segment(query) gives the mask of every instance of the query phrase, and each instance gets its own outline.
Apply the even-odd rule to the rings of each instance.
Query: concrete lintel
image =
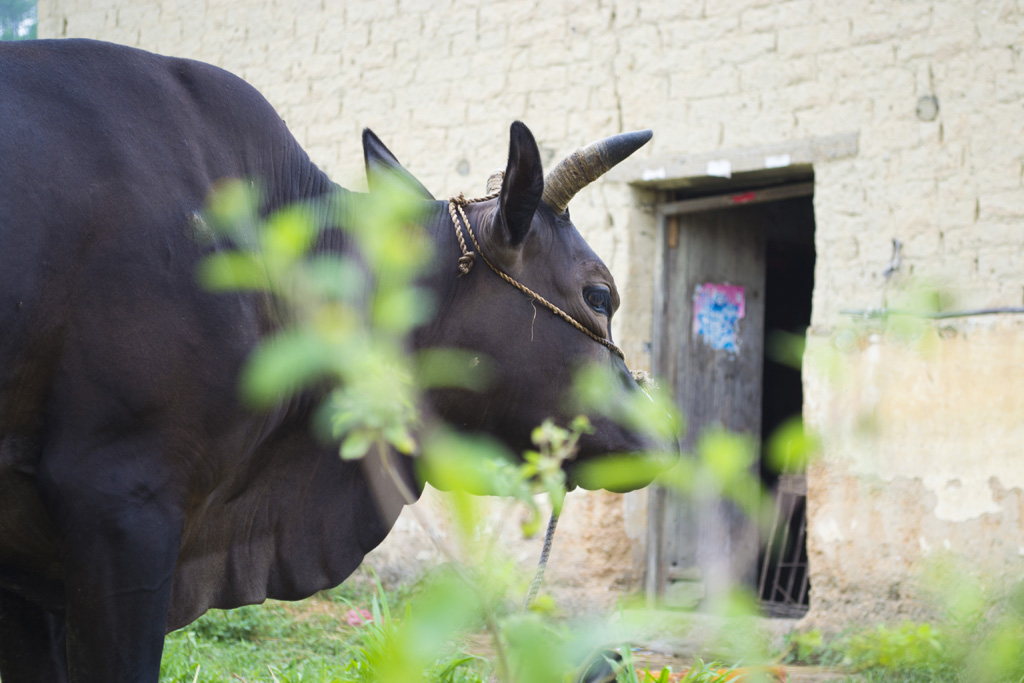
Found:
[[[645,159],[628,159],[609,172],[606,177],[611,181],[623,182],[650,189],[668,188],[686,184],[683,180],[691,178],[727,178],[734,174],[769,170],[784,175],[787,170],[854,156],[858,153],[859,132],[848,132],[760,146],[687,155],[674,154]]]

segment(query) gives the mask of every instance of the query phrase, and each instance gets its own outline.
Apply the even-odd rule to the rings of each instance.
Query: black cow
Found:
[[[305,394],[266,411],[252,411],[238,397],[238,373],[252,350],[271,329],[264,294],[207,292],[197,285],[196,265],[211,246],[197,237],[196,217],[216,180],[252,178],[265,187],[264,210],[341,191],[310,161],[271,106],[248,84],[214,66],[93,41],[69,40],[0,44],[0,674],[4,681],[156,681],[164,635],[193,621],[211,607],[227,608],[274,599],[299,599],[343,581],[388,533],[399,511],[379,461],[348,462],[312,435],[307,423],[315,401]],[[428,201],[423,225],[436,243],[437,264],[423,280],[440,302],[438,316],[415,333],[415,347],[455,346],[491,357],[497,378],[484,393],[435,393],[430,411],[460,428],[490,432],[515,449],[526,445],[531,427],[559,412],[569,369],[586,360],[619,372],[623,392],[636,389],[621,359],[607,348],[543,310],[480,264],[466,277],[457,276],[458,249],[446,202]],[[467,208],[483,250],[496,265],[549,298],[598,337],[610,337],[610,317],[619,302],[610,273],[574,229],[564,208],[574,192],[646,141],[650,134],[618,136],[564,162],[545,185],[536,143],[525,125],[515,123],[500,197]],[[583,440],[580,457],[643,450],[645,437],[597,418],[595,432]],[[367,165],[405,173],[378,139],[364,135]]]

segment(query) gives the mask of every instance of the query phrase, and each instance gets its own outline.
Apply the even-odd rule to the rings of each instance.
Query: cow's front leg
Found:
[[[49,612],[14,593],[0,589],[0,676],[4,683],[63,683],[68,680],[65,653],[64,620],[62,615]]]
[[[106,446],[100,451],[66,457],[44,457],[44,466],[40,468],[40,482],[59,540],[65,585],[68,670],[72,683],[157,683],[173,576],[182,532],[182,515],[168,477],[154,449],[140,449],[136,443],[116,447]]]

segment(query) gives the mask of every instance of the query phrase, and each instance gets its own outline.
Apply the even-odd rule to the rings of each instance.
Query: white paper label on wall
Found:
[[[666,178],[666,171],[664,167],[658,167],[660,168],[646,169],[642,170],[642,181],[662,180]]]
[[[706,175],[716,177],[731,178],[731,162],[727,159],[722,159],[720,160],[712,160],[708,161],[706,169]]]
[[[789,166],[791,162],[790,155],[788,154],[782,154],[778,155],[771,155],[766,157],[764,163],[764,168],[780,168]]]

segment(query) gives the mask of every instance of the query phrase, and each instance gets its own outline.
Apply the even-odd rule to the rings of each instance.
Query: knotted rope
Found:
[[[488,201],[497,197],[500,193],[500,189],[481,198],[468,199],[461,193],[449,199],[449,210],[462,254],[458,261],[458,268],[460,277],[469,273],[475,261],[475,257],[479,255],[493,272],[505,281],[545,307],[581,332],[609,349],[624,360],[624,354],[620,348],[608,339],[595,334],[557,306],[497,268],[483,253],[465,211],[465,207],[471,204]],[[463,228],[468,234],[477,252],[469,251],[462,234]],[[489,182],[488,189],[493,188],[493,183]]]

